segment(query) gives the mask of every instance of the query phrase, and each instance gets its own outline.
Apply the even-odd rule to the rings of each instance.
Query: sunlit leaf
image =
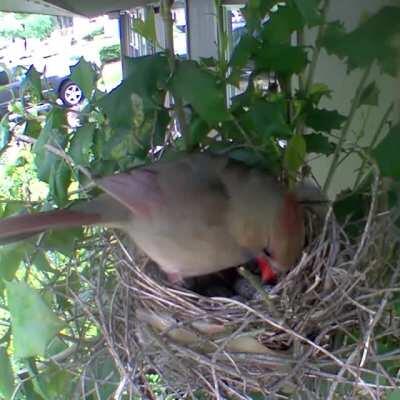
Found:
[[[42,99],[42,91],[41,74],[35,69],[34,65],[31,65],[26,74],[20,85],[20,89],[22,96],[28,91],[37,99]]]
[[[64,160],[59,160],[59,162],[54,164],[51,170],[49,181],[49,192],[55,202],[59,207],[63,206],[67,203],[68,199],[68,188],[71,181],[71,170]]]
[[[44,355],[48,343],[62,327],[64,325],[49,308],[43,300],[38,292],[30,287],[25,282],[7,282],[6,287],[8,305],[11,317],[14,348],[16,358],[23,358],[40,355]]]
[[[317,105],[323,97],[331,98],[332,91],[326,84],[322,83],[314,83],[311,87],[309,91],[309,96],[312,102]]]
[[[340,129],[343,123],[347,118],[335,110],[317,109],[316,108],[309,111],[306,115],[306,125],[312,128],[317,131],[331,132],[331,130]]]
[[[30,248],[28,243],[24,242],[14,243],[0,246],[0,277],[6,280],[12,280],[22,261],[25,256],[27,251],[29,252]]]
[[[151,112],[151,118],[154,118],[154,111],[163,106],[164,90],[169,74],[169,70],[167,58],[160,54],[150,56],[131,58],[126,58],[127,66],[127,73],[126,77],[121,84],[100,99],[98,103],[100,107],[108,117],[111,127],[118,129],[126,129],[128,130],[132,128],[135,112],[131,99],[133,93],[142,99],[144,112],[147,119],[147,113]]]
[[[91,98],[93,91],[95,87],[97,75],[94,69],[92,64],[88,62],[82,57],[78,60],[78,63],[70,67],[71,74],[70,75],[70,79],[79,86],[83,93],[86,98]]]
[[[49,151],[46,147],[46,145],[50,145],[58,149],[64,149],[66,142],[66,134],[65,130],[66,120],[65,112],[60,108],[53,108],[51,112],[48,114],[45,126],[42,130],[38,139],[33,148],[33,152],[36,154],[35,161],[38,171],[38,176],[40,180],[47,182],[49,181],[52,169],[58,164],[60,157]]]
[[[284,159],[284,164],[286,168],[290,174],[295,174],[298,170],[303,164],[305,159],[306,151],[306,143],[303,136],[297,134],[292,137],[289,141],[285,152]]]
[[[206,121],[211,124],[231,119],[230,115],[226,109],[224,86],[218,82],[218,78],[206,70],[202,69],[193,61],[185,61],[178,64],[176,71],[172,79],[172,89],[175,94],[183,99],[190,104],[199,115]]]
[[[153,8],[149,7],[147,10],[146,17],[144,21],[139,18],[133,18],[132,24],[133,30],[142,36],[147,40],[151,42],[153,45],[157,45],[157,38],[155,24],[155,16]]]
[[[398,124],[393,127],[385,137],[376,147],[373,151],[372,155],[376,160],[383,176],[386,176],[398,178],[400,177],[400,164],[399,160],[400,138],[400,124]]]
[[[0,155],[7,147],[11,138],[9,125],[7,121],[3,120],[1,121],[0,122]]]
[[[0,346],[0,398],[10,399],[14,391],[14,375],[10,361],[5,348]]]
[[[371,82],[363,91],[360,97],[360,105],[366,105],[377,106],[378,104],[379,91],[375,83],[376,82]]]

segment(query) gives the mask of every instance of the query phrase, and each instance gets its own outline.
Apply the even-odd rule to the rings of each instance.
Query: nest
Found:
[[[399,386],[400,378],[389,370],[388,363],[400,357],[400,350],[381,356],[377,346],[384,340],[400,340],[399,317],[392,312],[391,298],[399,289],[398,249],[400,240],[393,213],[376,213],[377,181],[367,217],[355,225],[362,228],[356,241],[348,239],[345,227],[338,224],[331,209],[327,214],[320,231],[309,230],[309,242],[298,265],[272,287],[263,287],[253,273],[244,267],[190,282],[183,286],[168,284],[154,264],[138,251],[134,251],[116,236],[103,242],[102,264],[109,263],[117,273],[116,285],[110,288],[106,279],[95,278],[96,303],[89,305],[80,300],[83,309],[101,328],[106,346],[121,374],[113,397],[120,398],[126,393],[152,399],[157,397],[147,379],[149,372],[158,374],[166,391],[176,398],[193,398],[199,393],[215,398],[233,398],[246,399],[255,394],[273,398],[342,399],[366,398],[379,399],[385,391]],[[226,292],[226,281],[231,283],[231,292]],[[217,286],[213,294],[204,290]]]

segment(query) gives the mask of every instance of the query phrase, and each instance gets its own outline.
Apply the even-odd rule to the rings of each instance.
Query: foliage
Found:
[[[90,41],[94,40],[94,39],[96,36],[100,36],[104,34],[104,27],[100,27],[95,29],[86,35],[82,37],[83,40]]]
[[[120,59],[121,55],[121,51],[119,43],[114,45],[106,46],[100,49],[99,56],[100,56],[100,60],[102,64],[113,61],[116,61]]]
[[[11,14],[9,13],[0,15],[0,36],[12,39],[17,37],[24,38],[33,38],[44,39],[50,36],[56,27],[56,21],[55,17],[45,15],[25,14]]]
[[[386,73],[393,74],[397,67],[396,35],[400,33],[400,7],[385,7],[348,33],[340,22],[327,22],[317,0],[289,0],[285,2],[249,0],[244,10],[246,26],[228,60],[203,60],[199,62],[175,59],[167,50],[147,56],[126,60],[126,77],[120,85],[108,94],[97,89],[97,74],[92,65],[81,59],[71,70],[71,77],[83,90],[87,101],[79,116],[79,125],[69,126],[65,108],[58,106],[42,88],[38,72],[30,68],[22,87],[28,96],[25,106],[35,97],[41,96],[53,106],[44,119],[23,109],[20,121],[12,128],[6,118],[0,123],[0,152],[6,156],[22,133],[33,143],[30,155],[8,167],[6,184],[0,191],[2,197],[15,201],[1,204],[1,217],[28,209],[33,211],[66,205],[77,198],[76,189],[87,183],[86,170],[99,177],[151,162],[156,149],[163,145],[165,157],[175,157],[174,152],[187,152],[206,149],[275,173],[290,187],[301,178],[310,155],[326,156],[333,154],[332,175],[340,160],[353,152],[356,144],[346,141],[353,117],[361,108],[379,105],[379,91],[376,83],[367,81],[369,69],[374,62]],[[29,365],[29,375],[34,383],[22,389],[33,398],[53,399],[58,397],[45,391],[51,376],[56,375],[54,393],[68,383],[76,383],[67,371],[60,370],[51,363],[37,366],[53,350],[55,355],[73,346],[76,337],[84,342],[88,353],[98,334],[95,323],[86,321],[67,295],[67,290],[73,285],[78,300],[93,301],[93,291],[86,278],[91,274],[86,243],[91,240],[93,231],[80,229],[66,232],[50,232],[43,236],[38,247],[31,240],[0,248],[0,306],[8,311],[0,316],[7,324],[12,323],[12,331],[0,332],[0,394],[7,396],[14,388],[13,371],[16,357],[21,357],[24,365]],[[349,70],[362,69],[364,75],[347,116],[321,105],[322,100],[330,97],[333,90],[324,83],[313,82],[313,57],[321,48],[343,60]],[[376,143],[358,150],[367,161],[360,173],[367,176],[376,164],[384,176],[398,180],[400,173],[397,160],[399,125],[394,125],[387,133],[384,119]],[[23,18],[25,29],[16,35],[28,35],[27,29],[41,37],[49,35],[54,26],[51,18],[41,20],[41,27],[33,28],[33,16]],[[293,35],[311,27],[320,29],[319,42],[307,48],[301,40],[292,41]],[[135,21],[135,29],[150,40],[155,42],[152,15],[145,21]],[[101,48],[100,58],[103,64],[120,58],[120,45]],[[350,199],[353,209],[359,198],[349,196],[337,205],[347,217]],[[40,180],[42,196],[21,201]],[[227,87],[246,87],[227,102]],[[114,366],[105,364],[103,372],[96,370],[100,376],[114,371]],[[50,348],[55,334],[60,342],[57,351]],[[176,100],[169,105],[166,101],[167,92]],[[34,319],[39,312],[42,318],[38,327]],[[257,80],[265,81],[264,87],[257,86]]]

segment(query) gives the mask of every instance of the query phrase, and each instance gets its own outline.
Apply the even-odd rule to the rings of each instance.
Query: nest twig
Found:
[[[151,399],[157,398],[146,376],[150,373],[158,374],[166,391],[177,398],[191,398],[198,391],[217,399],[228,398],[245,399],[254,392],[279,399],[304,398],[310,399],[359,398],[381,399],[385,391],[400,386],[400,377],[391,370],[391,363],[400,357],[399,349],[382,354],[378,348],[381,343],[400,339],[399,316],[394,314],[391,299],[400,289],[398,253],[400,239],[393,212],[377,213],[378,178],[373,185],[371,206],[366,220],[356,223],[363,228],[357,241],[346,235],[347,227],[338,224],[331,209],[327,214],[322,230],[318,235],[314,232],[298,264],[272,288],[257,287],[248,294],[236,293],[232,295],[206,295],[189,287],[170,286],[154,264],[138,251],[134,251],[116,236],[102,243],[101,266],[90,280],[95,301],[88,304],[77,294],[73,295],[83,311],[101,328],[104,343],[115,364],[120,377],[113,396],[118,399],[125,393]],[[103,273],[115,267],[117,272],[116,284],[110,289]],[[105,353],[103,349],[91,352],[85,361],[88,366]],[[244,277],[236,273],[237,285],[249,285]]]

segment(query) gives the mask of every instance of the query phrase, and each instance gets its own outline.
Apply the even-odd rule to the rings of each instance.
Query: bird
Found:
[[[178,282],[188,277],[194,277],[213,273],[254,260],[258,260],[263,280],[268,280],[275,274],[287,271],[296,261],[302,252],[305,234],[303,208],[295,193],[288,190],[272,176],[256,168],[251,168],[226,156],[212,155],[206,152],[197,152],[172,160],[162,160],[124,172],[96,179],[95,184],[104,192],[97,197],[67,208],[14,216],[0,220],[0,245],[24,239],[51,229],[58,229],[86,225],[101,225],[122,230],[165,272],[171,282]]]

